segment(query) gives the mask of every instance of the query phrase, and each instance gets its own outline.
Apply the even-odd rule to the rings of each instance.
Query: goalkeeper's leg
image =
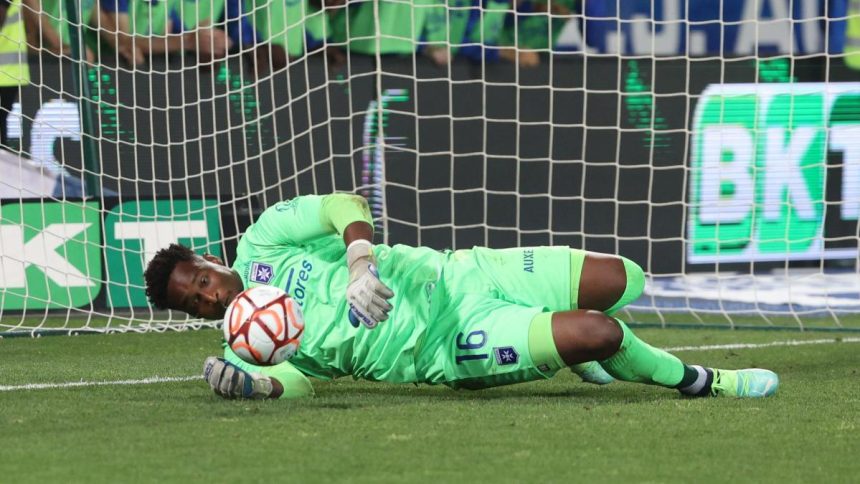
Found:
[[[537,316],[529,328],[529,347],[532,358],[536,365],[544,365],[551,370],[590,361],[599,361],[602,368],[619,380],[649,384],[678,389],[681,393],[692,396],[725,395],[740,397],[760,397],[772,395],[778,386],[778,376],[769,370],[756,369],[736,370],[722,370],[693,365],[686,365],[674,355],[649,345],[637,337],[623,322],[596,311],[578,310],[552,313],[543,313]]]
[[[645,282],[644,273],[640,266],[626,258],[573,249],[571,253],[571,309],[592,309],[612,314],[622,307],[637,299],[643,291]],[[571,370],[582,378],[586,383],[607,384],[614,380],[595,360],[570,366]]]

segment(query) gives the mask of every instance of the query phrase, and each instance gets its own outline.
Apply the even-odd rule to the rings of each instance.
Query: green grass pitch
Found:
[[[3,339],[0,347],[0,482],[493,482],[855,482],[860,471],[860,347],[855,334],[798,332],[640,329],[637,333],[657,346],[668,347],[815,339],[844,339],[828,344],[686,351],[676,353],[686,361],[727,368],[759,366],[777,370],[782,381],[776,397],[763,400],[687,399],[665,389],[624,383],[600,387],[583,384],[567,371],[550,380],[478,392],[452,391],[442,387],[382,384],[349,380],[315,382],[316,398],[294,401],[224,401],[212,394],[202,380],[142,384],[33,389],[9,389],[25,384],[133,380],[155,377],[188,377],[200,373],[203,359],[219,349],[219,332],[211,330],[158,334],[129,334]]]

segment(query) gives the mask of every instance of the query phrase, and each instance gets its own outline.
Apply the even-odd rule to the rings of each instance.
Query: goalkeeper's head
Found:
[[[181,310],[193,316],[211,319],[223,318],[227,306],[244,288],[241,279],[237,273],[226,266],[222,260],[216,256],[208,254],[200,256],[187,247],[175,243],[158,251],[155,256],[149,263],[144,274],[147,297],[156,308]]]

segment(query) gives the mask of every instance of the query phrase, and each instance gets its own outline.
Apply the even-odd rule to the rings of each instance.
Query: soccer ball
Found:
[[[265,366],[278,364],[292,357],[298,350],[303,335],[304,321],[301,309],[295,301],[283,290],[269,286],[258,286],[241,292],[230,304],[226,311],[223,327],[224,337],[230,347],[241,359],[252,364]]]

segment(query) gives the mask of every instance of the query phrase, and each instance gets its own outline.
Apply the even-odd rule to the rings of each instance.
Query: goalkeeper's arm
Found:
[[[394,295],[390,288],[380,281],[376,266],[376,260],[372,250],[373,225],[371,215],[366,200],[360,196],[348,194],[332,194],[324,197],[321,206],[321,221],[328,224],[342,236],[347,249],[347,261],[349,269],[349,284],[347,288],[347,299],[353,317],[369,328],[373,328],[380,322],[388,319],[388,314],[392,307],[388,300]]]
[[[362,240],[372,242],[373,232],[372,217],[366,200],[362,197],[357,195],[344,193],[336,193],[323,196],[320,208],[320,217],[323,224],[342,236],[347,247],[354,242]]]
[[[296,398],[314,395],[313,388],[308,378],[288,362],[283,362],[277,365],[269,366],[257,366],[244,361],[225,345],[224,350],[224,358],[211,357],[207,358],[204,364],[204,372],[203,376],[215,393],[226,398],[249,398],[253,399],[272,398]]]
[[[286,362],[270,367],[252,367],[263,372],[253,371],[245,365],[222,358],[216,357],[208,357],[204,363],[203,377],[215,393],[225,398],[263,399],[294,398],[313,395],[313,389],[305,376]]]

